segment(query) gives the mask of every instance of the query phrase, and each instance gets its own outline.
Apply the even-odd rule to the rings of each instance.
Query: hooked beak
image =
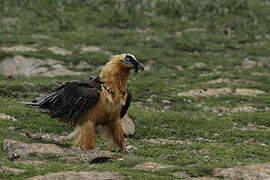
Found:
[[[138,63],[135,67],[135,73],[138,73],[139,70],[144,71],[144,65],[142,63]]]

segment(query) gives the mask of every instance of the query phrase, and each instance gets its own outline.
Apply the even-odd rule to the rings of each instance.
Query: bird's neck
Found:
[[[131,70],[122,67],[112,63],[110,64],[106,64],[104,68],[102,70],[99,76],[102,82],[103,82],[106,89],[114,93],[120,93],[118,94],[123,95],[126,93],[127,87],[127,82],[131,72],[129,71]]]

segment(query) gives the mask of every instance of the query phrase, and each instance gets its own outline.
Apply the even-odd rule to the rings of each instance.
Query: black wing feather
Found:
[[[73,82],[69,82],[57,88],[53,93],[46,95],[41,95],[35,102],[29,103],[23,103],[33,107],[38,107],[42,109],[48,109],[50,114],[52,118],[55,118],[64,116],[68,119],[69,124],[74,125],[78,119],[80,115],[87,111],[91,107],[96,104],[100,96],[99,91],[101,87],[102,82],[97,78],[91,78],[90,80]]]
[[[132,95],[130,91],[128,91],[128,93],[126,101],[124,106],[122,107],[120,117],[123,118],[127,112],[129,108],[132,98]]]

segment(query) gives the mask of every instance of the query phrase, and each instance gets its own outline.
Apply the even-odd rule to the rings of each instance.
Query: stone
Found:
[[[198,62],[194,64],[187,69],[203,69],[208,67],[208,65],[202,62]]]
[[[190,178],[185,172],[180,171],[172,173],[173,176],[176,177],[184,179],[186,179]]]
[[[112,154],[110,151],[100,150],[93,150],[87,151],[77,148],[65,148],[52,144],[32,143],[32,144],[20,142],[18,141],[5,139],[3,143],[4,149],[8,152],[9,156],[10,157],[17,156],[16,161],[17,160],[22,157],[32,154],[43,155],[43,156],[50,155],[61,156],[65,159],[74,158],[79,161],[87,162],[91,163],[104,161],[102,160],[106,159],[106,161],[107,161],[112,158]],[[10,158],[8,159],[12,159],[14,158]]]
[[[61,47],[55,46],[51,47],[50,47],[47,49],[55,54],[60,55],[71,55],[72,53],[72,51],[67,50]]]
[[[195,178],[191,178],[190,180],[221,180],[219,178],[207,177],[199,177]],[[225,180],[229,180],[227,179],[222,179]]]
[[[63,62],[51,59],[47,59],[43,60],[34,58],[28,58],[21,56],[15,56],[13,57],[8,57],[0,61],[0,74],[7,76],[17,77],[21,76],[28,77],[37,76],[41,76],[54,77],[60,75],[76,75],[83,74],[80,72],[74,72],[68,69],[62,64]],[[49,64],[50,68],[46,66],[48,66]]]
[[[69,171],[65,171],[67,172],[52,173],[45,175],[37,176],[30,178],[26,179],[29,180],[122,180],[126,177],[117,172],[108,172],[110,171],[102,172],[93,171],[87,172],[81,172]]]
[[[94,52],[103,52],[103,53],[108,55],[112,55],[112,53],[108,51],[102,49],[102,48],[95,46],[85,46],[81,48],[81,53]]]
[[[67,140],[67,136],[62,136],[53,134],[45,133],[33,133],[30,131],[26,131],[28,130],[24,131],[25,136],[30,137],[28,138],[32,138],[38,140],[42,140],[40,139],[48,141],[60,142],[66,140]]]
[[[14,117],[9,115],[8,115],[4,113],[0,113],[0,119],[4,119],[9,120],[14,122],[18,120]]]
[[[236,180],[266,180],[270,179],[270,163],[259,163],[257,164],[253,164],[244,166],[229,168],[219,168],[214,170],[213,172],[214,176],[221,176],[225,178],[225,179]]]
[[[2,50],[10,52],[16,51],[23,52],[33,51],[37,51],[38,50],[30,46],[17,45],[19,46],[8,47],[4,47],[0,48]]]
[[[163,169],[175,167],[174,165],[160,164],[153,162],[144,162],[146,163],[138,164],[135,166],[134,167],[135,169],[146,170],[154,170],[152,171]]]
[[[126,136],[131,136],[135,134],[135,124],[134,124],[132,119],[127,115],[125,115],[122,119],[122,125],[124,132]]]
[[[247,80],[239,79],[231,79],[223,78],[219,78],[217,79],[211,80],[205,83],[206,84],[214,84],[227,83],[225,84],[232,83],[240,83],[253,84],[257,82]]]
[[[259,67],[263,67],[264,65],[262,62],[254,61],[246,59],[243,61],[242,60],[241,66],[243,69],[254,68]]]

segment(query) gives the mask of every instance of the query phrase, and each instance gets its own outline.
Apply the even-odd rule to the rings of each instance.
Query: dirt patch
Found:
[[[258,76],[269,76],[270,74],[270,73],[257,72],[253,72],[252,74],[251,72],[251,75]]]
[[[71,55],[72,53],[72,51],[67,50],[61,47],[55,46],[51,47],[50,47],[47,49],[55,54],[60,55]]]
[[[265,180],[270,179],[270,163],[261,163],[259,164],[255,164],[238,167],[232,168],[226,168],[228,169],[221,168],[215,169],[213,172],[214,176],[221,176],[225,178],[226,179],[241,180],[245,179],[246,180]]]
[[[14,117],[3,113],[0,113],[0,119],[4,119],[9,120],[14,122],[18,120]]]
[[[134,167],[135,169],[146,170],[154,170],[152,171],[157,170],[169,168],[175,167],[174,165],[160,164],[152,162],[144,162],[146,163],[138,164],[135,166]]]
[[[235,128],[237,129],[245,131],[255,131],[259,130],[270,131],[270,127],[265,126],[261,125],[251,124],[253,123],[247,123],[249,124],[245,127],[241,128]]]
[[[20,163],[26,165],[38,165],[46,163],[46,161],[31,160],[19,160],[17,161],[16,162],[16,163]]]
[[[0,173],[7,173],[16,174],[20,174],[25,172],[26,171],[22,169],[12,168],[5,166],[0,166]]]
[[[189,141],[176,140],[170,139],[165,139],[159,138],[157,139],[145,139],[141,141],[145,143],[158,144],[174,144],[185,145],[189,145],[193,143]]]
[[[26,130],[25,132],[24,130],[24,135],[30,138],[37,140],[42,140],[49,141],[60,142],[68,139],[68,137],[66,136],[61,136],[53,134],[46,133],[42,134],[44,133],[33,133],[30,131]]]
[[[227,83],[225,84],[230,83],[238,83],[253,84],[257,82],[247,80],[239,79],[229,79],[223,78],[219,78],[217,79],[211,80],[205,83],[206,84],[216,84]]]
[[[30,144],[12,140],[4,140],[3,145],[4,145],[4,149],[8,152],[9,156],[9,159],[18,160],[22,157],[24,157],[30,154],[34,154],[46,156],[47,155],[54,155],[62,157],[63,159],[74,158],[79,161],[87,162],[91,163],[96,161],[98,159],[112,159],[112,153],[109,151],[101,150],[97,150],[85,151],[78,148],[65,148],[58,146],[54,144],[48,144],[34,143]],[[17,158],[12,158],[15,157]]]
[[[263,67],[264,65],[264,63],[259,61],[254,61],[246,59],[243,61],[242,60],[241,67],[241,68],[246,69],[250,68]]]
[[[200,177],[196,178],[192,178],[189,180],[221,180],[219,178],[207,177]],[[227,180],[229,179],[225,179],[223,180]],[[230,180],[232,180],[231,178]]]
[[[194,32],[207,32],[207,29],[201,28],[187,28],[189,29],[185,29],[183,32],[187,33]]]
[[[85,46],[80,49],[81,51],[81,53],[96,52],[103,52],[103,53],[108,55],[112,55],[112,53],[108,51],[102,49],[102,48],[95,46]]]
[[[179,171],[177,172],[172,173],[173,176],[176,177],[183,179],[188,179],[191,177],[187,175],[189,174],[184,173],[186,172]]]
[[[231,113],[246,112],[257,112],[258,110],[257,108],[250,106],[245,106],[230,108],[222,106],[219,106],[215,107],[205,107],[204,110],[207,111],[219,113]]]
[[[56,60],[50,59],[43,60],[39,59],[31,58],[27,58],[20,56],[16,56],[14,57],[10,57],[6,58],[0,62],[0,74],[7,76],[16,76],[14,77],[23,76],[27,77],[36,76],[41,76],[54,77],[60,75],[76,75],[83,74],[80,72],[74,72],[68,69],[64,66],[62,62]]]
[[[207,149],[200,149],[198,150],[193,150],[189,151],[195,154],[207,154],[211,152],[211,150]]]
[[[194,64],[187,68],[190,69],[203,69],[208,67],[208,65],[202,62],[198,62]]]
[[[244,89],[236,88],[238,89],[224,88],[214,88],[210,89],[198,89],[181,92],[176,95],[181,96],[214,96],[230,94],[235,95],[253,96],[259,95],[266,94],[266,92],[261,90],[255,89]]]
[[[81,61],[77,64],[70,63],[68,66],[70,69],[83,70],[87,69],[96,68],[95,66],[91,65],[84,61]]]
[[[87,47],[83,47],[81,48],[81,52],[84,52],[82,53],[87,52],[99,52],[103,50],[99,47],[95,46],[85,46]]]
[[[37,176],[30,178],[26,179],[29,180],[107,180],[111,179],[112,180],[114,179],[121,180],[125,179],[125,176],[121,175],[120,173],[114,172],[98,172],[94,171],[88,172],[82,172],[66,171],[68,172],[52,173],[41,176]]]
[[[38,50],[30,46],[26,46],[20,45],[18,46],[8,47],[4,47],[0,48],[2,50],[10,52],[16,51],[23,52],[33,51],[37,51]]]

